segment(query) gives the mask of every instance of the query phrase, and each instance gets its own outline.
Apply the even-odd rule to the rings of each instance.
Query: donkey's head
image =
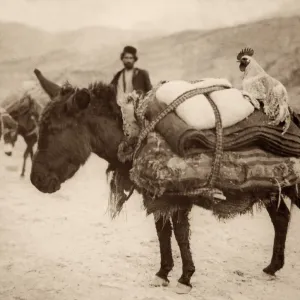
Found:
[[[7,156],[11,156],[12,154],[13,148],[15,143],[17,139],[17,133],[18,125],[16,121],[8,114],[6,110],[0,108],[0,137],[3,136],[4,144],[4,152]]]
[[[11,130],[6,130],[3,135],[4,147],[4,153],[8,156],[12,156],[13,152],[13,149],[17,140],[17,130],[15,129],[9,129]]]
[[[122,128],[113,105],[115,101],[115,92],[111,86],[100,83],[90,85],[88,89],[85,88],[81,89],[75,88],[69,84],[60,87],[52,83],[48,86],[49,80],[44,81],[40,71],[35,71],[42,86],[52,100],[45,107],[40,117],[38,147],[33,159],[31,175],[31,181],[34,186],[41,191],[47,193],[52,193],[58,190],[63,182],[71,178],[86,161],[92,152],[109,161],[117,160],[117,148],[123,136]]]

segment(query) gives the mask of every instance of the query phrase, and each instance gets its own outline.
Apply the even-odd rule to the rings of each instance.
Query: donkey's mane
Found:
[[[88,89],[91,95],[91,104],[94,113],[98,115],[103,115],[114,118],[119,122],[122,122],[122,117],[120,108],[117,103],[116,98],[116,93],[114,88],[111,84],[107,84],[101,81],[96,81],[89,84]],[[71,84],[70,82],[66,81],[61,87],[60,91],[57,97],[52,101],[48,102],[42,113],[40,125],[43,123],[47,123],[53,115],[59,117],[64,114],[65,114],[64,105],[71,95],[75,93],[77,89],[81,89],[76,86]]]
[[[88,86],[88,90],[94,95],[98,98],[102,98],[106,100],[112,101],[116,101],[116,94],[115,94],[113,86],[110,84],[105,83],[101,81],[97,81],[90,83]],[[66,81],[62,86],[60,91],[60,95],[63,96],[69,95],[75,92],[78,87],[74,85],[73,85],[68,81]]]
[[[73,93],[77,88],[77,86],[73,86],[69,81],[65,81],[61,88],[60,93],[61,96],[63,96]]]

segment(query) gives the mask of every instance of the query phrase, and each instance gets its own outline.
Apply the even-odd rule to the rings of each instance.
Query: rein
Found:
[[[0,122],[1,128],[1,132],[4,136],[4,130],[5,130],[4,126],[3,115],[4,114],[1,110],[0,113]],[[1,134],[0,136],[1,138]]]

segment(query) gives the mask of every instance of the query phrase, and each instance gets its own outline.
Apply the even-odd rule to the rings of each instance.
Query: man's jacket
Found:
[[[145,70],[137,68],[134,68],[133,73],[132,83],[133,87],[134,90],[142,92],[144,94],[145,94],[150,90],[152,89],[152,85],[150,80],[149,73]],[[118,82],[118,81],[124,69],[122,69],[115,75],[111,82],[111,83],[117,90]]]

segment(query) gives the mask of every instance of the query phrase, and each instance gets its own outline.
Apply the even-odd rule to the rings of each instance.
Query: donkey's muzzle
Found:
[[[59,179],[54,174],[50,173],[46,173],[38,171],[33,170],[31,173],[30,178],[31,182],[40,192],[47,193],[54,193],[60,189],[61,185]]]
[[[4,153],[8,156],[12,156],[12,150],[13,146],[9,143],[5,143],[4,146]]]

